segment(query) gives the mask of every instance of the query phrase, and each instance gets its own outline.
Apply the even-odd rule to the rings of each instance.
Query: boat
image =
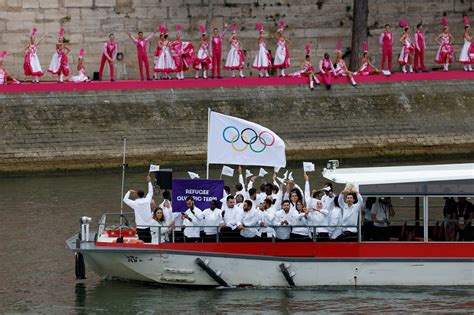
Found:
[[[474,285],[474,242],[438,241],[433,238],[433,228],[429,220],[431,213],[429,207],[431,198],[454,197],[474,197],[474,163],[433,165],[356,168],[338,168],[332,162],[322,171],[325,178],[337,184],[354,183],[364,197],[379,196],[416,199],[415,212],[422,218],[417,218],[421,235],[412,241],[394,240],[383,242],[364,241],[361,234],[362,220],[359,220],[359,234],[357,242],[280,242],[271,239],[267,242],[231,242],[187,243],[171,241],[157,244],[145,244],[138,240],[133,225],[126,222],[133,217],[133,213],[114,213],[104,214],[98,223],[97,232],[89,232],[90,217],[81,217],[81,231],[66,241],[67,246],[76,256],[76,277],[84,278],[86,269],[91,270],[104,278],[134,280],[176,286],[207,287],[309,287],[335,285],[366,286],[426,286],[441,285],[445,286]],[[113,220],[119,218],[122,226],[110,226]]]

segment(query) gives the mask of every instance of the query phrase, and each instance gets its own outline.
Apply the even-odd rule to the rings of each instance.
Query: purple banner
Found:
[[[202,210],[209,208],[210,200],[217,200],[218,206],[220,209],[221,205],[220,199],[221,200],[223,196],[224,180],[189,179],[172,179],[172,207],[174,212],[183,212],[187,209],[186,202],[186,198],[191,195],[194,199],[196,207]]]

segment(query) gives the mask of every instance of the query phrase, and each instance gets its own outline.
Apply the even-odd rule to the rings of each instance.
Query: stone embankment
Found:
[[[304,85],[211,88],[199,89],[162,89],[131,91],[87,91],[63,93],[0,94],[0,172],[92,168],[116,166],[121,163],[122,138],[127,136],[129,162],[134,165],[152,163],[201,162],[206,159],[207,117],[208,106],[215,111],[240,117],[266,126],[282,137],[286,143],[288,159],[312,159],[356,157],[405,156],[416,154],[464,154],[474,152],[474,91],[471,80],[360,84],[356,89],[347,84],[334,86],[330,92],[320,87],[312,93]]]

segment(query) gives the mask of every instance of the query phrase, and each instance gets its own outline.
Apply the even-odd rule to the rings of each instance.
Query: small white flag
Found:
[[[278,173],[281,168],[282,167],[274,167],[274,173]]]
[[[289,179],[288,178],[288,175],[289,171],[288,170],[284,173],[283,178],[285,180]]]
[[[224,175],[231,177],[233,177],[234,173],[234,169],[230,167],[224,165],[222,169],[222,170],[221,174]]]
[[[278,181],[283,184],[284,184],[284,178],[278,177],[277,176]]]
[[[200,178],[200,176],[196,173],[189,171],[188,170],[188,175],[189,175],[191,179]]]
[[[246,168],[246,173],[245,178],[251,177],[254,175],[247,169]]]
[[[315,171],[315,164],[311,162],[303,162],[303,166],[304,172],[311,172]]]
[[[149,171],[149,173],[154,172],[156,172],[160,170],[160,166],[158,165],[150,164]]]
[[[288,176],[288,180],[293,181],[294,179],[291,171]]]
[[[258,177],[259,175],[259,177],[263,177],[267,174],[269,173],[262,168],[260,168],[259,173]]]

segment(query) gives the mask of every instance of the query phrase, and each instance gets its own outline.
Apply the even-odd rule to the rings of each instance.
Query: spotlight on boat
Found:
[[[86,224],[90,223],[92,219],[90,218],[92,217],[83,216],[82,218],[81,216],[80,223],[82,224]]]
[[[335,170],[338,166],[339,168],[339,160],[330,160],[327,162],[326,169],[331,170]]]

